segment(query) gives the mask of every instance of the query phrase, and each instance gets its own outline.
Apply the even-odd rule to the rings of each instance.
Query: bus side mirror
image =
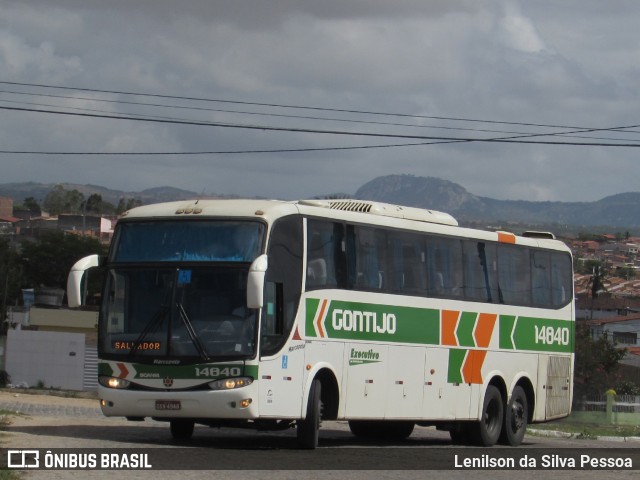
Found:
[[[75,308],[84,304],[85,290],[83,287],[83,281],[86,271],[92,268],[100,266],[100,257],[97,255],[90,255],[76,262],[72,267],[68,276],[67,283],[67,292],[68,306],[71,308]]]
[[[264,286],[265,276],[268,266],[268,258],[266,254],[263,254],[256,258],[250,267],[247,280],[247,308],[253,309],[262,308],[264,303]]]

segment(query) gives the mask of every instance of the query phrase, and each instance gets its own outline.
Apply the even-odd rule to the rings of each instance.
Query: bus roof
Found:
[[[262,219],[270,223],[283,216],[298,214],[336,219],[366,224],[381,225],[419,231],[429,231],[440,234],[482,239],[507,243],[515,243],[554,249],[569,250],[563,242],[554,239],[553,235],[539,232],[534,232],[520,236],[507,232],[493,232],[459,227],[457,221],[451,215],[436,211],[363,200],[345,199],[288,201],[260,199],[197,199],[153,204],[134,208],[124,213],[121,218],[126,219],[174,218],[183,220],[210,217],[229,217]]]
[[[304,200],[293,202],[271,200],[207,199],[205,200],[191,200],[154,204],[135,208],[127,212],[123,216],[134,218],[146,217],[207,216],[268,216],[273,213],[277,217],[285,214],[296,213],[300,205],[332,210],[344,211],[432,223],[457,226],[458,222],[449,214],[437,211],[361,200],[342,199],[338,200]]]

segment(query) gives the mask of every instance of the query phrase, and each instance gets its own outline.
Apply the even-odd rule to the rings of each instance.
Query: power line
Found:
[[[169,99],[230,104],[260,106],[264,107],[281,108],[347,113],[381,116],[389,116],[422,119],[428,119],[469,122],[537,127],[571,129],[585,129],[581,127],[562,125],[555,125],[536,123],[504,121],[457,117],[453,117],[386,112],[360,110],[286,104],[243,101],[213,98],[194,97],[174,95],[155,94],[139,92],[130,92],[113,90],[41,84],[18,82],[0,81],[0,84],[55,89],[71,91],[80,91],[121,95],[161,98]]]
[[[202,126],[284,132],[350,136],[380,138],[393,138],[417,140],[432,140],[452,142],[479,142],[502,143],[516,143],[554,145],[582,146],[619,147],[640,147],[639,143],[617,143],[553,141],[545,140],[526,140],[526,138],[545,136],[550,134],[530,134],[501,138],[480,138],[433,136],[383,133],[361,132],[333,130],[327,130],[304,128],[280,127],[273,126],[187,120],[177,120],[158,118],[145,118],[123,115],[83,113],[75,112],[64,112],[53,110],[34,109],[4,106],[0,106],[4,110],[53,114],[84,117],[175,124],[197,126]],[[626,127],[615,127],[603,129],[583,129],[564,133],[584,133],[590,131],[609,131],[624,128],[639,128],[640,124]]]
[[[316,116],[284,114],[212,108],[178,105],[173,105],[117,100],[112,100],[88,97],[84,97],[61,95],[0,90],[0,93],[30,96],[35,96],[71,100],[78,100],[107,103],[150,107],[167,108],[222,113],[298,119],[326,121],[360,124],[421,128],[423,129],[427,128],[448,130],[471,131],[486,133],[515,134],[526,134],[526,132],[520,132],[471,128],[404,123],[363,120],[347,119],[332,117],[320,117]],[[79,110],[79,108],[6,100],[0,100],[4,102],[74,109]],[[87,111],[100,111],[98,110],[93,110],[87,109]]]
[[[207,108],[125,101],[72,96],[20,92],[0,90],[0,93],[34,96],[72,100],[78,100],[116,104],[170,108],[223,113],[299,119],[328,121],[348,123],[375,125],[407,127],[425,129],[434,129],[516,135],[534,135],[527,132],[525,132],[444,126],[411,124],[405,123],[372,121],[298,115],[280,114],[235,110]],[[0,102],[7,103],[73,110],[103,113],[112,113],[103,110],[46,104],[33,102],[24,102],[13,100],[0,99]],[[596,140],[619,141],[637,141],[629,139],[572,135],[564,132],[550,132],[548,133],[539,133],[535,135],[552,136],[560,136],[566,138],[580,138]],[[188,119],[155,115],[129,113],[126,115],[188,121]],[[622,131],[626,133],[640,133],[636,131],[614,127],[611,131]],[[579,132],[597,131],[609,129],[578,129]]]

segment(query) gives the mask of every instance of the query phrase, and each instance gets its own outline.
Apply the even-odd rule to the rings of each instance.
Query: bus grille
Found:
[[[369,203],[353,201],[352,199],[347,201],[330,201],[330,208],[333,209],[346,211],[369,213],[373,206]]]

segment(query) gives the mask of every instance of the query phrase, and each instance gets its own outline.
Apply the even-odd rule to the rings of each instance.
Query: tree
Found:
[[[118,204],[116,208],[116,214],[120,215],[121,214],[131,209],[142,205],[142,201],[140,199],[128,198],[121,197]]]
[[[592,337],[589,325],[585,323],[576,323],[575,348],[574,391],[576,398],[585,395],[591,395],[602,394],[619,383],[619,361],[626,355],[626,349],[620,349],[604,335],[595,341]]]
[[[57,215],[62,213],[81,214],[84,200],[84,195],[76,189],[69,191],[65,189],[63,185],[57,184],[47,195],[43,203],[46,210],[53,215]]]
[[[33,287],[42,286],[65,288],[69,270],[76,261],[85,256],[92,254],[106,254],[107,247],[103,245],[95,238],[79,236],[58,231],[52,231],[41,236],[34,242],[24,243],[22,247],[21,261],[24,271],[26,284]]]
[[[22,282],[22,272],[21,263],[17,253],[9,244],[5,239],[0,238],[0,326],[4,327],[3,323],[7,316],[7,307],[16,303],[20,295],[20,289]]]
[[[40,212],[41,208],[37,201],[34,197],[28,197],[24,199],[23,203],[23,207],[30,211],[35,211]]]
[[[103,200],[101,194],[93,194],[88,197],[83,209],[86,213],[97,214],[97,215],[104,214],[111,214],[115,213],[116,207],[110,203]]]

